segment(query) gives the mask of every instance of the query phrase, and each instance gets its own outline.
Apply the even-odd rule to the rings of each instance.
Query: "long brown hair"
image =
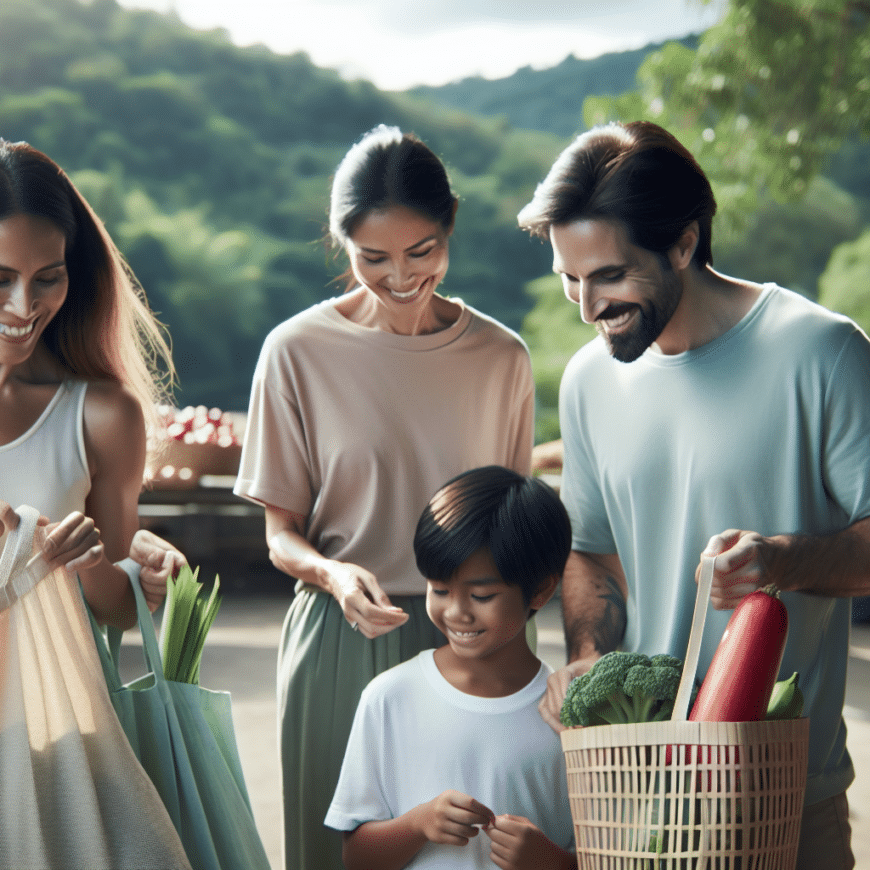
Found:
[[[66,239],[65,257],[69,279],[68,294],[64,304],[43,333],[44,342],[61,367],[75,377],[86,379],[107,379],[126,386],[139,400],[147,423],[155,429],[159,424],[155,405],[166,398],[175,378],[168,337],[148,306],[144,291],[92,208],[57,163],[25,142],[11,143],[0,138],[0,220],[22,213],[46,219],[61,229]]]

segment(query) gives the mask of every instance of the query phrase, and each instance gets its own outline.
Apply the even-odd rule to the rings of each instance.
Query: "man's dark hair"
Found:
[[[422,513],[414,536],[414,548],[418,569],[427,580],[448,581],[464,561],[481,548],[488,549],[503,580],[522,589],[524,599],[527,605],[546,579],[553,576],[561,577],[571,549],[571,526],[566,510],[555,491],[547,484],[534,477],[527,477],[500,466],[488,466],[467,471],[455,477],[438,490]]]
[[[708,179],[691,153],[671,134],[655,123],[639,121],[625,124],[613,123],[595,128],[581,135],[563,151],[537,189],[531,202],[518,215],[519,225],[533,234],[547,239],[551,226],[583,220],[604,220],[623,225],[632,244],[663,256],[677,243],[690,223],[697,220],[700,238],[692,260],[698,266],[712,264],[712,220],[716,210],[716,202]]]

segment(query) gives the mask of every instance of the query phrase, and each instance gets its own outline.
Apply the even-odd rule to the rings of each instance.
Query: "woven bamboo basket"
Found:
[[[576,841],[579,870],[795,870],[807,771],[809,719],[733,723],[676,721],[566,729],[561,734]]]

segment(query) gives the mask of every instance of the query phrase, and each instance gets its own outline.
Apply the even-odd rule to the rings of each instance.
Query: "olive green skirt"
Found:
[[[392,602],[410,615],[404,626],[371,640],[351,628],[334,598],[321,590],[300,583],[284,624],[278,664],[278,710],[284,817],[283,853],[285,870],[343,870],[340,833],[323,825],[336,787],[351,726],[362,691],[374,676],[417,655],[420,651],[445,645],[446,637],[431,624],[425,608],[425,595],[390,596]],[[528,634],[534,651],[534,620],[530,620]]]

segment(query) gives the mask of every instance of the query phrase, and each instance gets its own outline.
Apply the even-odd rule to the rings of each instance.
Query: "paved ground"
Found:
[[[205,687],[231,691],[238,745],[257,824],[274,870],[280,868],[280,832],[282,823],[277,756],[275,687],[276,652],[289,596],[274,594],[227,594],[209,635],[203,659],[201,681]],[[853,626],[846,714],[849,731],[848,743],[857,771],[856,781],[849,791],[857,870],[870,870],[870,626]],[[565,659],[558,602],[553,602],[538,614],[539,656],[555,668],[561,667]],[[141,654],[137,648],[137,633],[127,632],[121,665],[126,680],[142,674]]]

